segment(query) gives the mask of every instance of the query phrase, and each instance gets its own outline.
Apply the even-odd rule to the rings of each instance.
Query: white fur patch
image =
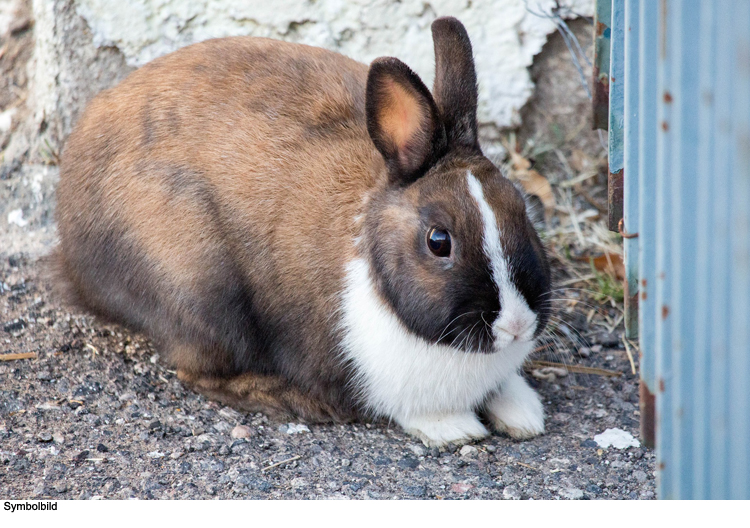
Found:
[[[343,355],[354,367],[353,386],[366,406],[377,415],[390,417],[409,431],[412,421],[426,418],[439,421],[447,416],[471,412],[507,378],[517,371],[533,346],[531,342],[514,342],[501,352],[491,354],[469,353],[441,344],[432,344],[410,332],[379,296],[371,280],[369,266],[363,258],[350,261],[346,270],[346,288],[342,301]],[[467,434],[474,437],[478,432],[474,425]]]
[[[507,433],[512,437],[518,439],[530,438],[544,432],[544,416],[542,403],[538,395],[519,374],[515,374],[504,381],[499,392],[487,403],[487,411],[488,417],[496,430]]]
[[[439,446],[451,442],[458,443],[487,436],[488,432],[474,412],[493,392],[488,411],[495,427],[518,437],[530,436],[544,430],[540,399],[517,373],[532,348],[536,317],[510,279],[510,271],[503,254],[497,220],[483,193],[481,184],[472,174],[467,173],[468,189],[478,205],[484,225],[483,247],[491,263],[493,276],[500,292],[501,313],[493,325],[495,336],[495,353],[487,354],[466,352],[443,344],[433,344],[410,332],[375,290],[367,260],[360,258],[350,261],[346,268],[346,283],[341,306],[343,336],[342,355],[353,367],[352,387],[361,401],[373,414],[390,418],[429,445]]]
[[[493,325],[496,349],[503,349],[515,341],[533,341],[537,323],[537,316],[530,308],[511,280],[509,265],[503,253],[501,242],[501,235],[494,212],[484,197],[482,186],[478,179],[469,171],[467,171],[467,182],[470,193],[478,205],[484,226],[483,243],[485,253],[491,264],[493,279],[498,287],[501,310]]]

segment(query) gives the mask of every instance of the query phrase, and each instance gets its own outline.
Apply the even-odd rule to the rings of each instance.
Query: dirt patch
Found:
[[[89,316],[62,309],[40,279],[40,265],[15,255],[0,262],[0,353],[33,354],[36,358],[0,362],[0,486],[7,498],[312,498],[335,497],[368,498],[654,498],[653,452],[642,448],[600,449],[593,438],[608,428],[618,428],[638,436],[637,383],[626,355],[612,335],[602,335],[593,348],[540,353],[536,358],[624,373],[617,377],[562,372],[535,364],[529,377],[544,398],[548,433],[531,441],[517,442],[498,434],[472,446],[430,450],[388,423],[291,426],[270,421],[262,415],[246,415],[218,405],[186,389],[160,361],[158,350],[141,336],[113,326],[102,325]],[[576,331],[587,335],[583,320]]]

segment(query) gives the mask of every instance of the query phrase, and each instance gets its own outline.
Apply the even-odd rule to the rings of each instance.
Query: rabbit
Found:
[[[437,69],[432,93],[410,68],[396,58],[378,58],[368,66],[325,49],[261,38],[236,37],[203,41],[152,61],[91,102],[64,146],[56,200],[60,243],[53,257],[59,281],[69,300],[99,317],[148,335],[186,386],[237,409],[314,422],[387,419],[430,446],[471,442],[489,435],[488,426],[521,440],[545,432],[542,401],[519,372],[549,316],[550,268],[543,244],[527,215],[524,198],[483,154],[478,143],[477,84],[470,40],[462,23],[446,16],[431,24]]]

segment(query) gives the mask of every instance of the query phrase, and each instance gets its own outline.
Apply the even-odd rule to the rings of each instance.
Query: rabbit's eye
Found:
[[[438,257],[446,257],[450,256],[451,250],[451,239],[450,235],[446,230],[434,227],[429,232],[427,238],[427,244],[431,252]]]

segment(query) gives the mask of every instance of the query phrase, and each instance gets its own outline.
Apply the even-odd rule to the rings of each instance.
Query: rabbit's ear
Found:
[[[443,17],[435,20],[431,27],[433,36],[436,64],[436,72],[433,90],[434,97],[446,130],[450,147],[461,146],[479,149],[477,137],[477,101],[478,97],[477,82],[470,40],[465,27],[454,17]]]
[[[428,89],[417,75],[397,58],[377,58],[370,66],[367,83],[366,100],[367,126],[370,137],[387,164],[392,182],[401,185],[409,184],[421,176],[445,151],[447,144],[446,134],[436,105]]]

